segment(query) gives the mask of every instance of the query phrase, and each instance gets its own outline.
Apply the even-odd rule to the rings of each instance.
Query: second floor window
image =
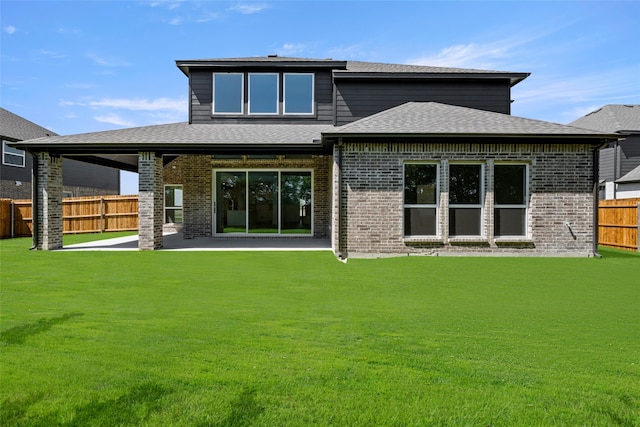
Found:
[[[212,111],[213,115],[232,115],[236,116],[249,115],[303,115],[307,116],[315,114],[315,89],[313,73],[213,73],[213,82]]]
[[[4,165],[19,167],[25,167],[25,151],[21,150],[8,146],[6,141],[2,141],[2,161]]]
[[[216,73],[213,77],[213,114],[243,114],[243,99],[244,89],[243,74],[239,73]]]

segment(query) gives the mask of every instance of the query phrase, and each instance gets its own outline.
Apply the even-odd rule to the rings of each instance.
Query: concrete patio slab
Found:
[[[308,237],[209,237],[190,239],[184,239],[182,233],[174,232],[163,234],[163,247],[159,251],[326,251],[332,251],[330,239],[320,239]],[[83,250],[106,251],[138,251],[138,235],[129,236],[95,241],[65,246],[61,251],[79,251]]]

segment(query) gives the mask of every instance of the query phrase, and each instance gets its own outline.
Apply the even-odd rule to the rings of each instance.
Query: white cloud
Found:
[[[288,56],[292,55],[296,55],[306,50],[308,48],[304,44],[300,43],[286,43],[281,47],[275,50],[278,55]]]
[[[90,59],[96,64],[101,66],[110,67],[127,67],[131,65],[129,62],[123,60],[111,58],[106,58],[98,55],[92,52],[88,52],[86,56]]]
[[[5,25],[4,29],[7,34],[11,35],[15,33],[16,29],[14,26],[10,25],[6,26]]]
[[[54,59],[59,59],[64,58],[67,56],[66,55],[58,53],[58,52],[46,50],[44,49],[39,49],[38,53],[44,56]]]
[[[175,17],[169,21],[169,24],[174,26],[181,25],[183,21],[184,20],[180,17]]]
[[[61,100],[59,103],[60,106],[79,106],[88,107],[94,109],[99,109],[104,108],[135,111],[147,111],[149,112],[166,111],[183,113],[187,111],[187,101],[184,99],[174,99],[162,97],[154,99],[133,98],[129,99],[125,98],[105,98],[98,100],[89,100],[77,101]]]
[[[112,113],[106,115],[96,116],[92,117],[98,122],[111,124],[124,127],[133,127],[137,125],[133,122],[123,118],[116,114]]]
[[[216,13],[209,13],[203,16],[202,16],[195,20],[195,22],[200,23],[204,23],[219,19],[220,15]]]
[[[226,10],[238,12],[242,14],[253,14],[258,13],[268,8],[267,4],[261,3],[250,4],[246,3],[247,4],[239,4],[231,7]]]

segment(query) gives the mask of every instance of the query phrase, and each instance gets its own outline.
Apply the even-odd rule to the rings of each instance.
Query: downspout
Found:
[[[33,158],[32,171],[32,227],[32,245],[28,250],[33,250],[37,248],[38,230],[38,219],[37,213],[39,209],[38,200],[38,189],[37,191],[38,183],[38,161],[37,154],[31,153]]]

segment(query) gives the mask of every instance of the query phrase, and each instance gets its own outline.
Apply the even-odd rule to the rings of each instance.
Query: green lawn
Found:
[[[365,426],[450,425],[475,426],[640,425],[640,254],[602,249],[603,259],[414,257],[339,262],[328,252],[29,252],[30,239],[1,240],[0,424],[10,426],[245,426],[354,425]]]

